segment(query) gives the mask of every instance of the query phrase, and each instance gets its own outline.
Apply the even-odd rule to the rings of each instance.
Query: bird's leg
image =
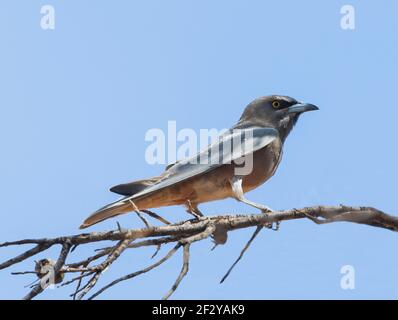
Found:
[[[132,206],[134,211],[141,220],[143,221],[147,228],[150,228],[151,226],[147,220],[141,215],[140,211],[134,202],[130,199],[128,200],[129,202]]]
[[[132,205],[133,209],[140,218],[145,223],[148,228],[149,226],[146,220],[141,214],[140,212],[143,212],[152,217],[166,224],[166,225],[171,223],[170,222],[153,212],[149,210],[145,209],[140,210],[130,198],[129,201],[131,205]]]
[[[244,194],[242,186],[242,178],[240,177],[234,176],[230,181],[233,193],[234,193],[235,197],[237,200],[247,204],[256,208],[262,211],[262,213],[269,213],[273,211],[272,209],[265,205],[259,204],[249,200],[244,196]]]
[[[259,204],[247,199],[244,195],[242,184],[242,178],[243,177],[235,176],[230,180],[231,187],[235,197],[237,200],[247,204],[251,206],[261,210],[262,213],[268,215],[266,214],[270,213],[274,211],[266,205]],[[277,223],[275,228],[273,228],[273,224],[271,223],[266,225],[266,227],[267,227],[274,230],[278,230],[279,226],[279,223]]]
[[[190,214],[194,216],[197,220],[201,219],[199,218],[204,216],[198,208],[197,204],[193,204],[190,200],[187,200],[186,205],[187,209],[186,211]]]

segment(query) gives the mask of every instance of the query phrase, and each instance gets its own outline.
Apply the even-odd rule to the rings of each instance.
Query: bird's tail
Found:
[[[98,210],[89,216],[83,223],[80,227],[80,229],[86,228],[106,219],[138,209],[135,205],[130,199],[133,195],[156,183],[162,177],[155,177],[147,179],[135,181],[128,183],[115,186],[110,189],[110,191],[120,194],[126,197],[103,207]]]
[[[93,225],[111,217],[126,213],[134,210],[133,203],[132,203],[124,198],[105,206],[101,208],[92,214],[87,218],[84,221],[79,228],[83,229]]]

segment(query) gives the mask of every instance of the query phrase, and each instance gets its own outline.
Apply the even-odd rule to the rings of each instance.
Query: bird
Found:
[[[197,206],[202,203],[228,198],[232,198],[258,209],[265,214],[269,214],[273,211],[267,206],[247,199],[245,193],[258,187],[273,176],[281,160],[284,142],[302,114],[309,111],[320,110],[313,104],[300,102],[288,96],[278,95],[270,95],[257,98],[247,105],[237,123],[220,136],[218,140],[193,156],[180,160],[173,164],[168,165],[163,173],[155,177],[117,185],[109,190],[124,197],[101,208],[86,218],[79,229],[86,228],[109,218],[133,211],[139,211],[175,205],[184,205],[187,211],[198,218],[203,215]],[[250,170],[243,170],[246,163],[251,163]]]

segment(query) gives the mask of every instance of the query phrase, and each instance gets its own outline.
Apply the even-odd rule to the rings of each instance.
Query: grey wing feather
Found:
[[[264,147],[274,141],[278,136],[278,131],[272,128],[257,127],[230,130],[219,137],[218,141],[208,146],[206,149],[190,158],[178,162],[168,168],[160,181],[126,199],[133,199],[181,182],[198,175],[211,171],[218,167],[229,163]]]

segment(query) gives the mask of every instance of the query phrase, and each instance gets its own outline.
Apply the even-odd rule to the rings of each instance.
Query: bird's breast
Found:
[[[243,177],[243,189],[245,193],[257,187],[267,181],[275,172],[278,166],[281,159],[282,153],[282,142],[278,139],[273,142],[262,149],[258,150],[253,153],[252,162],[252,171]]]

